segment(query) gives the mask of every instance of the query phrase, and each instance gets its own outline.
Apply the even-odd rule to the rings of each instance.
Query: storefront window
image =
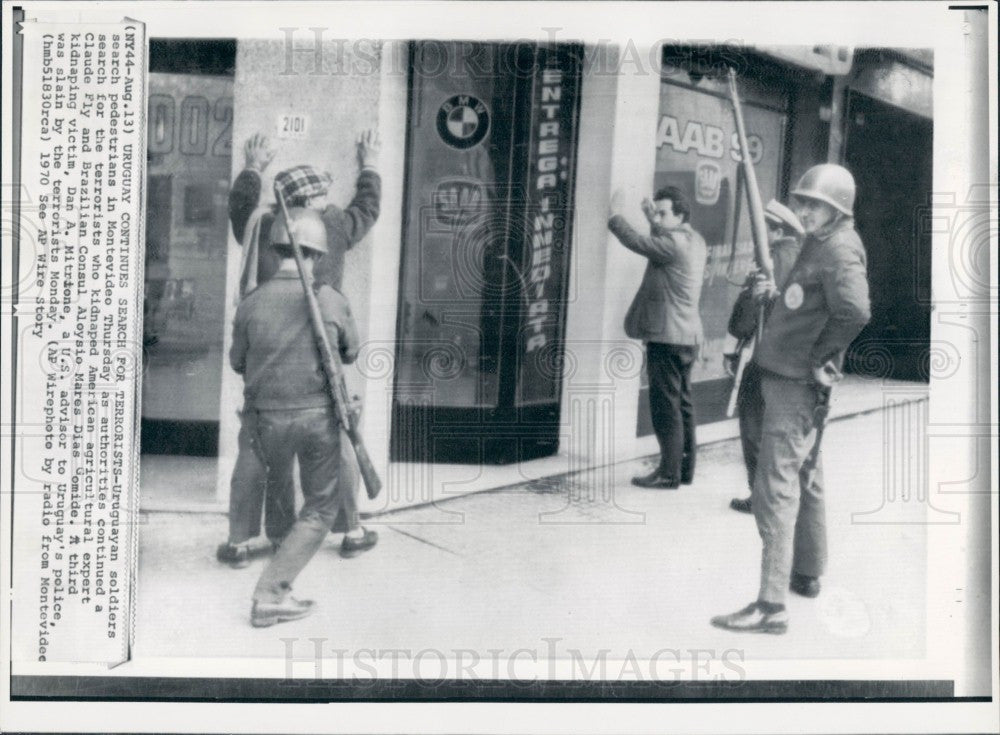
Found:
[[[493,74],[495,47],[481,44],[475,54],[463,52],[464,45],[436,43],[416,45],[413,65],[407,210],[400,323],[401,352],[397,370],[398,400],[405,402],[435,387],[434,404],[452,406],[495,406],[498,399],[502,294],[504,290],[507,212],[504,182],[511,142],[503,133],[512,114],[513,96],[506,80]]]
[[[705,339],[692,372],[693,384],[728,383],[723,364],[729,313],[749,269],[753,267],[753,243],[745,193],[737,181],[740,155],[727,83],[724,77],[702,77],[674,69],[662,82],[656,146],[655,190],[671,184],[685,192],[691,204],[691,226],[704,237],[709,248],[700,306]],[[787,95],[752,80],[741,79],[739,87],[750,151],[764,204],[780,192],[787,120]],[[640,409],[639,435],[649,434],[647,399],[648,379],[644,373]],[[700,421],[717,419],[713,410],[699,414]],[[695,400],[707,393],[695,390]]]
[[[174,444],[169,436],[156,433],[156,427],[173,426],[176,434],[189,424],[218,424],[221,379],[227,232],[227,198],[231,165],[232,81],[231,77],[153,72],[149,74],[147,200],[144,320],[145,369],[142,402],[144,426],[159,437],[156,446],[144,446],[147,452],[169,451]]]
[[[567,275],[570,251],[579,89],[583,49],[578,45],[496,44],[457,42],[420,42],[412,45],[407,153],[406,202],[391,456],[407,461],[509,462],[555,452],[558,440]]]

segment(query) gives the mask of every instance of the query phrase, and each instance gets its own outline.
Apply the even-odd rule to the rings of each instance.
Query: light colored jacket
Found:
[[[640,235],[620,214],[609,219],[608,227],[625,247],[647,258],[648,262],[640,287],[626,315],[625,332],[631,338],[651,342],[680,345],[699,345],[703,340],[703,330],[699,309],[707,252],[704,238],[686,223],[677,228],[670,229],[655,227],[649,236]]]

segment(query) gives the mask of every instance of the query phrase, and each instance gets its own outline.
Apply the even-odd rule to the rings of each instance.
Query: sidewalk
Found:
[[[883,411],[830,423],[824,443],[830,561],[821,596],[814,601],[789,595],[791,628],[785,637],[736,635],[710,627],[709,617],[741,608],[756,597],[761,544],[752,518],[727,509],[730,497],[747,494],[738,441],[720,442],[701,451],[695,484],[677,491],[643,490],[629,485],[629,477],[645,469],[645,462],[630,462],[583,476],[548,479],[387,514],[366,522],[381,533],[377,548],[353,560],[342,560],[336,553],[341,537],[332,535],[296,583],[296,595],[317,599],[318,611],[307,619],[260,630],[248,626],[251,591],[265,560],[236,571],[217,563],[214,548],[226,535],[226,518],[214,514],[148,513],[142,514],[135,657],[282,657],[285,637],[325,637],[342,649],[545,649],[543,638],[552,637],[593,657],[603,648],[622,658],[630,649],[638,658],[664,648],[742,648],[750,658],[902,658],[922,655],[925,630],[926,537],[921,504],[911,509],[913,523],[890,525],[852,523],[852,514],[879,509],[883,495]],[[608,474],[603,491],[600,471]]]

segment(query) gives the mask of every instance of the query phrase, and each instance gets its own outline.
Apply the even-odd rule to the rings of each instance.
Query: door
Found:
[[[554,453],[558,447],[561,364],[572,209],[581,46],[428,42],[412,44],[405,204],[391,445],[392,460],[504,464]]]
[[[845,164],[855,177],[857,188],[855,211],[856,227],[866,247],[872,311],[872,319],[847,352],[846,371],[907,380],[929,380],[931,229],[919,226],[921,213],[927,210],[932,184],[932,121],[854,91],[848,97],[848,127]],[[886,349],[891,357],[887,364],[884,358]]]

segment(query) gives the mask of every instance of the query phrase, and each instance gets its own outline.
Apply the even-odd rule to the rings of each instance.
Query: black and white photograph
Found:
[[[87,702],[87,730],[370,731],[951,731],[988,732],[997,719],[996,256],[996,8],[926,3],[24,3],[4,10],[4,242],[4,497],[7,699],[18,712],[4,727],[24,731]],[[344,720],[285,722],[261,706],[298,707],[312,701],[344,708]],[[221,708],[217,726],[193,720],[194,704]],[[403,704],[433,705],[435,716],[393,714]],[[780,703],[808,709],[807,721],[788,717]],[[910,707],[860,720],[876,705]],[[919,706],[941,707],[940,721],[923,719]],[[460,715],[462,705],[511,707]],[[380,706],[368,720],[348,706]]]

